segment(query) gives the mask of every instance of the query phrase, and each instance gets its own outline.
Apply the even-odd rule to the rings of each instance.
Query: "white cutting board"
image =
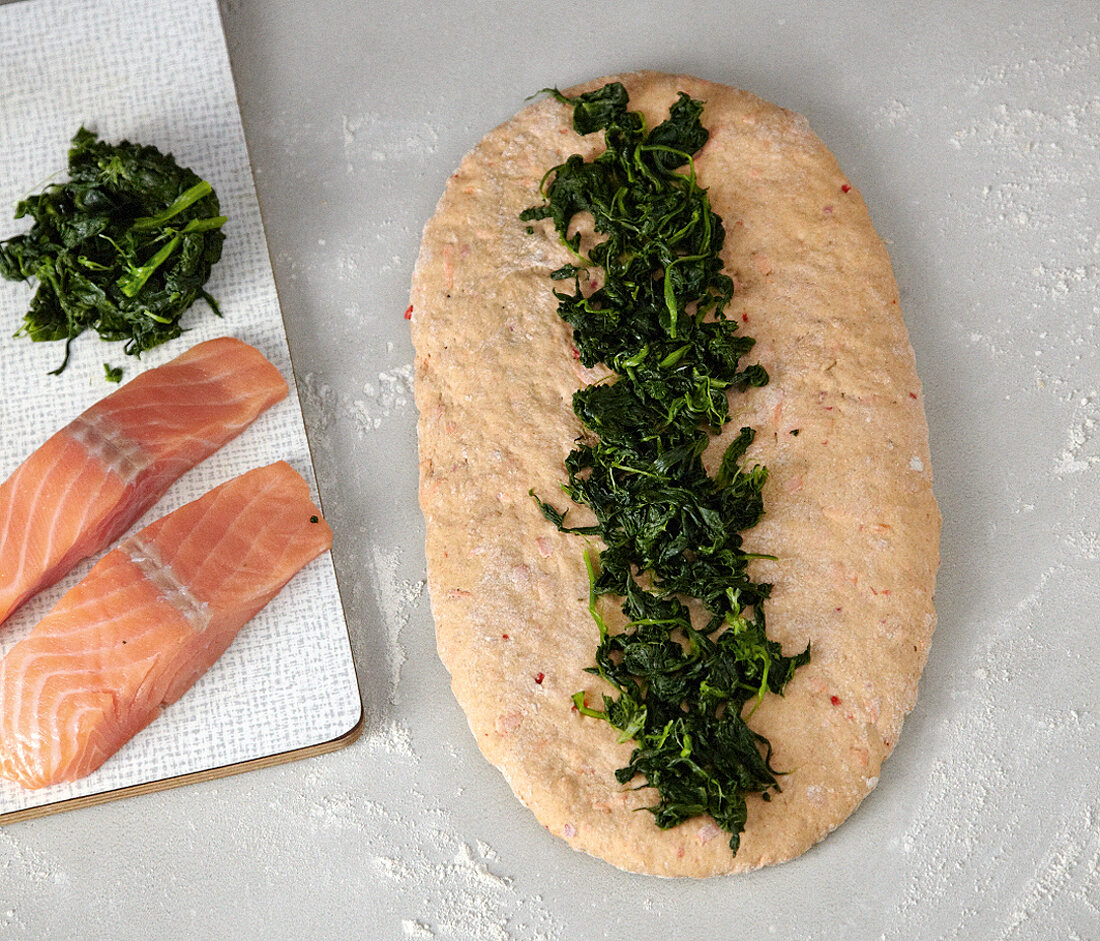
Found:
[[[227,218],[225,250],[206,289],[221,303],[221,320],[201,300],[183,317],[188,333],[135,359],[88,331],[74,343],[68,369],[58,377],[47,374],[61,362],[64,343],[37,343],[14,337],[32,292],[28,285],[0,281],[0,479],[6,478],[31,451],[78,413],[117,387],[105,382],[103,363],[124,366],[124,381],[213,336],[234,335],[257,347],[278,367],[291,386],[291,396],[260,417],[253,426],[178,481],[134,530],[251,468],[284,459],[316,486],[216,0],[25,0],[0,9],[0,240],[28,229],[31,220],[14,220],[15,203],[51,179],[64,179],[69,141],[82,123],[104,139],[153,144],[213,184]],[[244,628],[230,649],[197,684],[95,773],[78,782],[32,792],[0,779],[0,823],[332,749],[353,739],[362,720],[361,701],[331,557],[327,553],[306,568]],[[59,584],[40,593],[0,627],[0,653],[7,652],[91,566],[95,559],[83,563]]]

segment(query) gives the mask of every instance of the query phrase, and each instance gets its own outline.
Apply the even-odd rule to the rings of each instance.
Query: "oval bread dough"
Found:
[[[578,715],[569,697],[582,688],[597,703],[603,681],[589,673],[599,635],[588,610],[583,537],[561,534],[543,518],[529,490],[565,509],[563,461],[581,430],[570,405],[574,391],[598,375],[579,366],[547,274],[570,259],[546,220],[529,236],[519,212],[541,202],[538,187],[545,171],[577,152],[589,158],[603,149],[602,133],[580,138],[571,128],[571,108],[545,97],[487,135],[453,174],[423,236],[411,293],[420,461],[420,502],[425,515],[428,577],[439,652],[480,748],[542,824],[569,844],[627,870],[671,876],[703,876],[749,869],[794,858],[848,817],[873,786],[914,702],[934,625],[933,594],[940,536],[922,394],[888,256],[861,198],[803,118],[742,91],[689,77],[646,72],[601,78],[566,93],[572,95],[620,79],[650,127],[662,121],[680,90],[706,102],[702,120],[711,137],[696,159],[698,178],[728,230],[722,259],[737,288],[728,311],[758,343],[750,355],[770,372],[770,384],[736,395],[728,428],[706,453],[712,462],[743,423],[758,430],[746,462],[768,466],[764,519],[746,535],[746,549],[779,557],[753,562],[755,579],[775,583],[767,609],[769,635],[791,655],[812,641],[812,662],[798,671],[783,696],[766,696],[749,724],[771,740],[782,791],[767,802],[752,794],[739,853],[706,816],[660,831],[643,807],[656,802],[652,789],[624,789],[613,777],[632,752],[606,723]]]

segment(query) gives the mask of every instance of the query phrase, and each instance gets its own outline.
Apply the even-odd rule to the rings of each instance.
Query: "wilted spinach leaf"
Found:
[[[647,132],[641,115],[629,111],[626,89],[616,82],[572,99],[550,89],[558,100],[573,107],[574,128],[582,135],[603,129],[607,149],[589,162],[577,154],[545,175],[544,202],[520,215],[525,222],[548,218],[576,260],[550,274],[554,282],[573,280],[574,291],[555,291],[560,316],[573,327],[574,344],[585,367],[603,363],[616,373],[615,380],[578,389],[572,404],[586,431],[566,460],[566,494],[595,514],[596,526],[567,527],[564,512],[535,496],[545,517],[563,531],[602,536],[605,546],[597,561],[585,553],[590,582],[589,606],[601,634],[592,669],[617,690],[594,709],[578,691],[573,702],[582,714],[605,719],[637,747],[616,778],[625,785],[640,775],[659,795],[650,810],[661,828],[707,812],[730,836],[730,848],[736,853],[747,816],[746,794],[779,789],[768,741],[750,729],[743,714],[767,692],[781,693],[796,668],[809,661],[809,649],[788,658],[766,634],[764,603],[772,586],[751,580],[740,533],[760,520],[766,468],[741,466],[754,432],[745,426],[731,443],[712,478],[701,458],[711,440],[730,420],[728,392],[767,383],[764,367],[739,365],[754,343],[724,313],[735,289],[719,258],[726,231],[694,175],[693,155],[709,140],[700,118],[704,105],[681,92],[666,120]],[[620,597],[628,622],[623,632],[611,633],[596,604],[603,594]],[[579,212],[590,212],[601,239],[583,256],[579,234],[567,236],[570,221]],[[603,269],[602,285],[587,293],[581,288],[588,268]],[[701,602],[707,623],[694,625],[685,599]]]
[[[154,147],[123,141],[115,145],[103,142],[83,127],[72,140],[68,158],[69,178],[17,203],[15,218],[33,218],[31,230],[0,243],[0,277],[38,284],[18,334],[36,341],[66,340],[65,358],[55,374],[66,368],[70,342],[87,329],[95,329],[103,340],[124,341],[124,352],[134,355],[181,335],[180,317],[200,295],[218,312],[217,303],[203,288],[222,252],[224,219],[213,186]]]

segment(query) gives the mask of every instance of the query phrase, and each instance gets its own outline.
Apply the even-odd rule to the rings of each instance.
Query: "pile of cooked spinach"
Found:
[[[568,527],[564,513],[532,493],[546,518],[563,531],[601,537],[605,546],[596,557],[585,551],[590,585],[589,607],[600,633],[592,672],[609,682],[617,694],[603,696],[602,710],[588,705],[583,690],[573,697],[580,713],[604,719],[635,745],[628,764],[615,773],[623,785],[641,775],[659,798],[649,809],[662,829],[707,813],[730,835],[730,848],[736,853],[747,816],[746,794],[779,789],[769,743],[744,721],[767,691],[780,694],[796,668],[809,661],[809,649],[788,658],[766,634],[764,604],[772,586],[750,579],[741,533],[761,518],[766,468],[741,464],[755,433],[745,426],[728,446],[714,476],[707,473],[701,455],[730,419],[728,392],[766,384],[769,376],[761,365],[739,365],[754,344],[724,312],[735,286],[722,269],[723,224],[695,177],[693,156],[709,138],[699,119],[704,105],[681,92],[666,120],[647,131],[642,115],[629,110],[625,87],[616,82],[573,98],[548,88],[557,100],[572,107],[574,128],[583,135],[603,130],[607,148],[590,162],[576,155],[546,173],[541,190],[545,202],[520,215],[526,222],[549,218],[576,260],[552,272],[554,281],[574,282],[572,291],[556,290],[559,315],[570,324],[580,361],[589,368],[603,362],[616,377],[577,390],[572,405],[586,431],[566,460],[565,494],[594,513],[595,525]],[[582,256],[580,235],[567,233],[578,213],[590,213],[600,238]],[[599,597],[619,596],[627,624],[612,632],[598,609]],[[706,614],[693,623],[687,600],[699,601]],[[602,270],[602,285],[591,291],[590,268]]]
[[[72,139],[68,157],[68,182],[52,184],[17,203],[15,218],[32,217],[31,230],[0,243],[0,277],[38,284],[18,334],[36,341],[66,340],[65,359],[55,373],[65,370],[71,341],[87,329],[95,329],[103,340],[123,341],[125,353],[135,355],[182,334],[181,315],[202,296],[217,313],[217,303],[203,288],[222,252],[224,218],[212,185],[152,146],[123,141],[113,145],[99,140],[96,134],[82,127]],[[117,381],[118,372],[107,366],[107,376]]]

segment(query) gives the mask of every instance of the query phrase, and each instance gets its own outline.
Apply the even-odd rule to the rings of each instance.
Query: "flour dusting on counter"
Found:
[[[0,873],[12,881],[8,884],[43,882],[61,882],[65,880],[62,874],[55,870],[42,854],[25,845],[7,830],[0,827]]]
[[[402,667],[408,657],[400,638],[424,592],[425,580],[412,581],[398,578],[399,556],[397,550],[388,550],[378,545],[372,545],[370,562],[374,577],[372,582],[378,607],[383,619],[386,632],[386,654],[390,669],[390,686],[388,695],[391,702],[397,702]]]
[[[394,416],[407,412],[412,404],[413,367],[411,363],[378,373],[376,380],[363,382],[360,396],[339,392],[316,374],[308,373],[300,379],[300,389],[305,400],[306,410],[311,419],[311,431],[320,431],[328,434],[335,423],[348,420],[361,438],[381,428],[384,422]]]
[[[1100,785],[1094,776],[1067,794],[1058,784],[1070,768],[1092,767],[1100,714],[1090,690],[1075,690],[1056,703],[1036,700],[1018,689],[1032,675],[1052,675],[1067,652],[1043,636],[1042,624],[1065,615],[1057,609],[1086,601],[1074,564],[1064,563],[1049,567],[1033,590],[1001,614],[966,668],[961,664],[949,720],[943,719],[942,742],[909,826],[893,846],[914,863],[883,941],[935,936],[944,940],[994,936],[998,941],[1049,936],[1035,933],[1037,924],[1059,925],[1059,937],[1089,937],[1087,926],[1095,923],[1100,890],[1100,833],[1092,824],[1100,819]],[[984,898],[1006,899],[996,934],[984,934],[992,916],[978,902]],[[1021,846],[1026,846],[1033,864],[1026,868],[997,866],[995,860],[1011,856]],[[1054,792],[1063,806],[1051,830],[1050,815],[1036,812]],[[1004,722],[1009,711],[1020,711],[1029,733],[1024,736]],[[1004,812],[1005,789],[1013,791],[1012,810]],[[1065,698],[1077,704],[1067,709]]]
[[[364,399],[355,401],[356,410],[362,415],[363,423],[377,429],[383,420],[397,411],[407,408],[413,400],[413,364],[407,364],[385,372],[378,373],[377,383],[368,382],[363,385]]]
[[[381,878],[403,886],[407,897],[418,898],[430,891],[443,903],[435,913],[418,912],[415,920],[407,919],[402,923],[418,932],[409,936],[465,941],[474,937],[480,941],[511,941],[517,928],[526,929],[524,936],[536,941],[551,941],[559,936],[556,922],[535,898],[524,898],[515,891],[512,878],[493,870],[499,860],[487,845],[479,841],[476,850],[452,835],[433,831],[431,851],[404,852],[400,857],[378,856],[373,860],[374,869]],[[454,852],[450,859],[442,858],[442,852],[449,848]]]
[[[1080,397],[1079,402],[1073,409],[1071,422],[1066,434],[1066,443],[1055,462],[1054,473],[1060,477],[1090,470],[1100,464],[1100,437],[1097,433],[1097,427],[1100,420],[1100,409],[1097,392],[1093,391]]]
[[[356,116],[342,115],[341,120],[343,145],[347,173],[351,175],[357,172],[360,162],[364,160],[376,164],[399,160],[417,159],[422,161],[436,152],[439,142],[439,134],[434,125],[424,120],[395,119],[378,113],[367,113]]]
[[[271,769],[283,786],[260,792],[270,795],[262,813],[237,833],[267,865],[270,878],[294,869],[299,840],[338,842],[361,861],[344,875],[364,890],[381,882],[398,890],[393,897],[403,900],[390,919],[374,923],[369,936],[383,938],[440,939],[444,941],[509,941],[518,935],[530,941],[557,941],[561,927],[537,896],[524,895],[508,871],[508,864],[487,841],[459,835],[445,796],[425,793],[419,788],[421,761],[412,746],[409,732],[388,710],[380,728],[368,731],[349,748],[298,768],[296,774],[285,767]],[[243,778],[227,780],[226,788],[244,792],[216,800],[216,816],[229,828],[235,802],[248,801],[256,786]],[[391,799],[398,788],[401,800]]]

